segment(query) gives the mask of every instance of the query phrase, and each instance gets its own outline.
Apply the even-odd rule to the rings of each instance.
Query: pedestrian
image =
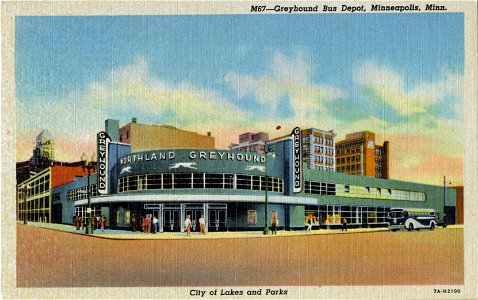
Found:
[[[106,220],[106,217],[104,215],[101,217],[100,224],[101,230],[104,231],[105,224]]]
[[[342,231],[345,231],[343,230],[347,231],[347,220],[344,216],[342,219]]]
[[[96,230],[95,226],[97,225],[96,222],[96,216],[93,216],[91,220],[93,232],[94,230],[95,228]]]
[[[307,227],[308,226],[306,231],[311,231],[312,227],[312,217],[308,217],[307,223]]]
[[[185,229],[187,233],[187,236],[190,236],[191,232],[191,222],[190,215],[187,215],[186,219],[184,225],[185,223]]]
[[[97,228],[95,229],[99,229],[100,227],[101,218],[99,214],[97,217],[96,215],[96,224]]]
[[[85,221],[83,216],[81,216],[80,219],[80,229],[82,230],[84,227]]]
[[[141,231],[144,232],[144,224],[146,223],[144,221],[145,219],[143,215],[141,218]]]
[[[159,221],[156,216],[153,216],[153,225],[154,233],[155,235],[158,231],[158,221]]]
[[[75,230],[79,230],[78,220],[78,216],[76,214],[73,219],[73,226],[77,229]]]
[[[277,234],[277,228],[279,221],[276,215],[274,214],[273,213],[272,220],[272,234]]]
[[[150,217],[147,217],[147,229],[148,233],[151,233],[152,223],[152,216],[148,216]]]
[[[206,226],[205,221],[204,215],[201,215],[200,220],[199,218],[200,229],[200,233],[204,235],[206,231],[205,224]]]
[[[132,231],[135,232],[136,230],[137,221],[136,220],[136,216],[133,212],[132,217]]]

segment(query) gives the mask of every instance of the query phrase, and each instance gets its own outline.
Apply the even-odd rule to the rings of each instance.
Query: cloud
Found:
[[[150,74],[147,62],[144,58],[139,56],[130,64],[106,74],[104,80],[97,80],[89,84],[87,88],[83,91],[76,90],[63,97],[46,101],[39,99],[31,99],[27,102],[20,102],[17,107],[18,113],[18,137],[25,136],[32,137],[39,133],[44,127],[50,130],[57,144],[63,147],[57,147],[57,159],[74,160],[84,152],[94,152],[94,137],[97,132],[104,129],[104,120],[110,118],[119,119],[122,123],[136,116],[140,122],[151,124],[166,124],[204,134],[208,131],[215,133],[248,126],[252,123],[244,112],[223,98],[218,91],[197,88],[186,82],[175,85],[168,84],[164,81]],[[17,144],[18,160],[30,158],[34,144],[30,147],[25,148],[23,142]],[[228,142],[223,138],[218,140],[219,147],[226,147],[232,138],[228,136]]]
[[[239,99],[250,95],[257,101],[259,105],[266,109],[270,112],[267,118],[274,119],[281,119],[282,122],[292,121],[311,124],[317,124],[317,115],[330,115],[331,111],[329,103],[339,100],[344,95],[343,91],[335,87],[321,84],[312,83],[311,78],[311,65],[305,58],[304,53],[299,53],[290,60],[283,53],[278,52],[273,55],[270,67],[270,73],[255,77],[248,74],[238,74],[233,72],[225,74],[224,79],[233,89]],[[284,98],[288,103],[287,107],[290,109],[289,117],[284,120],[280,115]]]
[[[368,98],[368,100],[374,103],[390,106],[396,114],[406,116],[427,112],[433,107],[449,96],[461,99],[463,96],[463,75],[443,70],[439,80],[432,82],[418,82],[415,86],[411,87],[406,84],[406,74],[401,74],[387,66],[381,65],[373,61],[368,61],[361,64],[354,72],[354,81],[360,85]]]

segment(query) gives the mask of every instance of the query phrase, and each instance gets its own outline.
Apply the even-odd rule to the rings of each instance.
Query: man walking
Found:
[[[279,222],[276,214],[273,214],[272,219],[272,234],[277,234],[277,230],[278,222]]]
[[[153,217],[153,223],[154,233],[155,235],[158,231],[158,220],[156,216]]]
[[[200,219],[199,220],[200,228],[200,232],[201,234],[205,234],[205,220],[204,215],[201,215]]]
[[[344,216],[344,218],[342,218],[342,231],[345,231],[343,230],[347,231],[347,220]]]
[[[187,236],[190,236],[191,232],[191,222],[190,215],[187,215],[184,225],[185,225],[185,229],[187,233]]]

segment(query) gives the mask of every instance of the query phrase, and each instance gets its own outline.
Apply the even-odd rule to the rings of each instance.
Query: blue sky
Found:
[[[216,138],[216,147],[223,148],[237,140],[237,133],[252,130],[272,132],[278,123],[287,131],[295,126],[334,129],[339,140],[349,131],[374,130],[380,139],[391,141],[398,179],[407,179],[406,174],[420,168],[425,175],[423,181],[432,182],[434,173],[460,169],[462,136],[464,45],[463,14],[457,13],[435,14],[328,14],[160,16],[46,17],[16,17],[17,160],[29,158],[36,134],[45,128],[51,131],[57,142],[57,157],[68,160],[94,149],[94,133],[103,129],[105,118],[117,118],[123,125],[133,117],[144,123],[168,124],[203,133],[211,130]],[[443,131],[452,132],[453,141],[443,137]],[[406,145],[421,148],[414,155]],[[414,145],[422,139],[425,145]],[[432,169],[423,169],[428,165],[435,165]]]

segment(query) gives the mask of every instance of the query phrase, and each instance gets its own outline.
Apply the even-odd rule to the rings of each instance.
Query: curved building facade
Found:
[[[292,229],[303,229],[309,218],[315,227],[330,227],[339,226],[343,217],[347,218],[349,226],[386,226],[386,213],[393,207],[420,208],[431,208],[436,210],[442,219],[445,206],[454,207],[456,200],[455,190],[442,187],[323,171],[303,168],[300,192],[294,192],[294,146],[291,138],[276,142],[268,155],[263,154],[225,150],[197,149],[165,149],[137,152],[131,152],[130,145],[113,142],[107,143],[103,157],[103,167],[105,171],[89,176],[92,214],[106,216],[106,225],[112,228],[130,228],[134,215],[138,221],[145,216],[156,216],[159,220],[159,231],[183,231],[186,215],[192,216],[193,231],[199,229],[198,220],[204,214],[208,231],[235,230],[260,230],[264,228],[266,206],[269,225],[272,214],[279,218],[279,228]],[[74,215],[86,215],[88,203],[86,186],[88,181],[86,177],[80,177],[71,182],[55,188],[52,192],[54,210],[62,213],[57,222],[72,223]],[[102,194],[97,190],[100,182],[107,184],[106,193]]]

